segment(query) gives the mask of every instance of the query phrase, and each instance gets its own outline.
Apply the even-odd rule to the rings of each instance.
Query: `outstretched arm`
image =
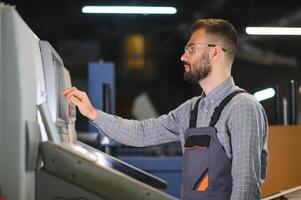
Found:
[[[81,114],[90,119],[93,125],[98,128],[102,132],[111,138],[119,142],[127,145],[136,146],[146,146],[165,143],[177,140],[179,140],[179,122],[176,110],[171,112],[167,115],[163,115],[158,118],[153,118],[145,120],[140,121],[136,120],[129,120],[113,115],[108,114],[94,108],[89,99],[86,93],[77,89],[74,87],[66,90],[61,94],[65,96],[66,100],[71,102],[75,104],[78,108]]]

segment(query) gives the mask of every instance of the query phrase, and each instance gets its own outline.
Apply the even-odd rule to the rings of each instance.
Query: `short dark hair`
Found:
[[[191,34],[200,29],[204,29],[206,32],[210,34],[215,35],[224,41],[225,48],[231,59],[234,60],[235,56],[238,46],[238,35],[234,27],[229,21],[220,19],[199,19],[193,24]]]

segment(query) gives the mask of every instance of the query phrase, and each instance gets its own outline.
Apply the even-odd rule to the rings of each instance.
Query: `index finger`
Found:
[[[69,99],[73,96],[81,100],[84,98],[85,94],[85,93],[79,90],[75,89],[74,89],[69,92],[65,94],[65,98]]]
[[[61,92],[62,97],[63,96],[66,96],[67,94],[77,88],[73,87],[69,87],[71,88],[68,88]]]

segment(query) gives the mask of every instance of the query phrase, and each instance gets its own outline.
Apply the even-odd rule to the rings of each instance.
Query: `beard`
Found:
[[[184,79],[190,83],[195,84],[196,84],[201,80],[202,80],[208,76],[212,69],[212,67],[209,60],[209,54],[210,53],[206,52],[198,59],[193,63],[192,64],[186,63],[183,64],[189,65],[191,70],[189,72],[185,72],[184,75]],[[192,69],[193,67],[194,69],[194,70]]]

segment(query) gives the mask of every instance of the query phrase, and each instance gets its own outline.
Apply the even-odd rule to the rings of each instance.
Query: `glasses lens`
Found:
[[[194,45],[190,45],[192,46],[185,46],[184,51],[186,53],[191,54],[195,53],[196,49]]]

